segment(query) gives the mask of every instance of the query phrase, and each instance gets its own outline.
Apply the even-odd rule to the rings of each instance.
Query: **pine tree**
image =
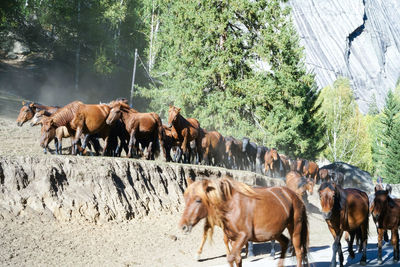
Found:
[[[290,8],[281,5],[281,1],[249,1],[245,0],[231,1],[204,0],[206,1],[172,1],[165,5],[160,15],[160,31],[152,51],[156,56],[152,74],[161,84],[160,88],[142,89],[141,94],[151,99],[151,109],[161,112],[165,112],[169,103],[181,107],[185,116],[198,118],[203,128],[216,129],[225,135],[232,135],[238,138],[248,136],[255,141],[279,148],[287,154],[314,158],[323,147],[321,122],[314,115],[318,107],[315,103],[318,96],[313,75],[305,71],[303,50],[299,45],[299,39],[290,18]]]
[[[400,146],[400,122],[398,116],[400,110],[400,106],[396,97],[390,90],[386,99],[386,103],[383,112],[381,121],[382,129],[382,133],[380,138],[382,145],[379,152],[382,164],[381,169],[379,173],[385,178],[388,183],[400,183],[400,177],[398,173],[398,168],[400,165],[400,156],[399,152]]]

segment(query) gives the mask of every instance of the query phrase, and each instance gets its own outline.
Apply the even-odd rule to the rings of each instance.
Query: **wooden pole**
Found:
[[[135,49],[134,64],[132,78],[131,90],[130,97],[130,106],[133,107],[133,100],[134,88],[135,76],[136,70],[137,54],[137,49]]]

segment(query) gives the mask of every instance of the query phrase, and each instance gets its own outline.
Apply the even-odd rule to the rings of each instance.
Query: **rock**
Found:
[[[292,17],[299,34],[302,44],[305,48],[306,59],[305,61],[307,68],[315,73],[317,82],[320,88],[330,85],[340,76],[349,78],[358,103],[362,112],[367,112],[369,102],[375,93],[379,108],[383,106],[387,92],[394,88],[400,75],[400,1],[396,0],[377,1],[373,0],[336,0],[326,1],[304,0],[290,0],[289,4],[292,9]]]
[[[335,162],[333,163],[322,167],[319,169],[326,169],[342,173],[344,176],[343,185],[342,183],[343,188],[347,188],[351,187],[353,188],[357,188],[364,191],[368,194],[374,192],[374,187],[370,173],[367,172],[349,164],[341,162]]]
[[[234,171],[216,167],[178,164],[153,161],[147,161],[117,158],[87,157],[59,156],[42,157],[14,156],[0,156],[0,218],[38,215],[42,218],[54,218],[59,221],[82,221],[96,224],[111,221],[124,221],[147,216],[156,216],[166,212],[180,211],[184,206],[183,193],[186,187],[186,177],[190,176],[195,179],[208,178],[216,178],[228,174],[232,175],[235,179],[253,185],[269,186],[276,185],[285,185],[282,179],[270,179],[254,173],[242,171]]]
[[[30,50],[28,46],[17,40],[15,40],[13,44],[12,52],[16,54],[26,54],[30,53]]]

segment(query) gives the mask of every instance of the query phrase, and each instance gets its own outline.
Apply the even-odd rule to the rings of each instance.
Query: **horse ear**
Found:
[[[34,107],[34,103],[30,103],[29,105],[31,108]]]
[[[23,105],[27,104],[26,103],[23,99],[22,104]]]
[[[181,110],[181,108],[178,108],[178,112],[182,111]]]
[[[186,179],[187,184],[188,186],[192,184],[194,181],[188,176]]]

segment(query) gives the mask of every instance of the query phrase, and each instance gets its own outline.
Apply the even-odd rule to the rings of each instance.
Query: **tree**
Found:
[[[371,143],[367,131],[365,120],[359,110],[349,83],[348,79],[340,78],[334,82],[333,86],[326,87],[322,90],[319,101],[322,107],[319,114],[324,117],[326,126],[325,139],[327,143],[327,147],[323,154],[329,161],[341,161],[358,166],[369,171],[372,170],[372,164]]]
[[[378,173],[382,176],[386,178],[388,183],[400,183],[400,178],[398,174],[398,168],[400,165],[400,132],[400,123],[398,115],[400,110],[400,106],[397,98],[395,94],[391,91],[389,91],[386,100],[385,106],[382,113],[381,125],[382,129],[380,140],[382,145],[379,148],[378,154],[381,162],[381,168]]]
[[[182,108],[184,115],[198,118],[202,126],[207,129],[217,129],[226,135],[232,135],[239,138],[247,136],[258,142],[277,147],[288,154],[314,158],[323,147],[321,122],[314,115],[318,107],[315,103],[318,96],[313,75],[305,71],[303,50],[299,45],[299,39],[290,18],[290,8],[281,5],[281,1],[223,1],[208,0],[204,1],[168,1],[160,7],[161,11],[158,16],[160,23],[158,36],[153,41],[151,56],[154,57],[152,74],[160,83],[160,87],[142,88],[140,94],[151,99],[151,109],[164,113],[168,104],[174,104]]]

